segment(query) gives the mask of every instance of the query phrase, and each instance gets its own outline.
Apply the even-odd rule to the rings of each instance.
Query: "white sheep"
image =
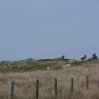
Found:
[[[50,67],[47,67],[47,70],[50,70]]]

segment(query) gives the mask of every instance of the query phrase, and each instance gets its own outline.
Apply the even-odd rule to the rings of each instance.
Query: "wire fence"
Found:
[[[71,94],[75,92],[78,88],[81,88],[83,90],[93,90],[94,87],[95,89],[99,90],[99,78],[92,78],[88,76],[87,76],[83,79],[76,79],[72,77],[70,78],[72,79],[62,80],[58,80],[57,78],[50,80],[40,80],[38,79],[34,81],[29,82],[27,81],[19,82],[11,81],[10,83],[6,83],[0,84],[0,99],[47,99],[50,93],[50,98],[53,97],[53,99],[57,99],[58,97],[59,96],[64,93],[65,94],[69,91]]]

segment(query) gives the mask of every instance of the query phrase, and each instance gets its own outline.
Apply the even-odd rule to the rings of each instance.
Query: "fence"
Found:
[[[33,90],[30,91],[33,91],[34,94],[31,94],[35,96],[33,96],[34,98],[32,99],[39,99],[39,93],[40,87],[41,85],[42,87],[42,82],[45,82],[43,81],[38,79],[34,82],[30,82],[31,83],[36,86],[32,86],[34,87]],[[45,81],[49,83],[53,82],[53,86],[50,88],[54,88],[53,89],[54,98],[57,99],[58,93],[58,81],[62,81],[60,80],[59,80],[55,78],[56,79],[49,81],[51,80]],[[16,97],[15,93],[16,87],[21,87],[21,85],[13,81],[12,80],[10,87],[11,91],[10,89],[10,98],[13,99],[17,99],[14,97]],[[67,83],[67,81],[68,81],[68,83],[67,86],[69,83],[69,86],[70,84],[69,89],[71,93],[72,94],[76,88],[75,87],[75,81],[79,80],[80,79],[76,79],[72,77],[71,78],[70,80],[66,80],[64,80],[64,83]],[[86,76],[85,79],[85,83],[83,83],[83,87],[84,85],[87,91],[88,90],[90,89],[89,85],[91,84],[89,80],[90,79],[92,79],[88,76]],[[99,77],[97,80],[95,79],[92,80],[96,83],[96,85],[99,90]],[[29,90],[29,88],[33,87],[29,85],[28,84],[28,88],[25,90],[24,91],[28,92]],[[43,86],[45,86],[49,87],[49,85],[44,84]],[[28,82],[25,82],[25,84],[28,83]],[[67,87],[66,85],[65,88]],[[44,91],[43,89],[42,91]]]

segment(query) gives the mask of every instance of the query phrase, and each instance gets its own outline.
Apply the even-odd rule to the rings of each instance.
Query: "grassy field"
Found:
[[[99,99],[99,87],[98,83],[99,71],[99,63],[79,63],[74,66],[74,63],[72,67],[71,67],[63,69],[60,67],[64,64],[66,64],[67,63],[63,61],[57,62],[59,61],[53,61],[49,62],[45,62],[39,63],[34,62],[36,63],[26,65],[26,63],[17,63],[19,64],[13,63],[1,63],[0,66],[0,99],[10,99],[11,81],[13,81],[15,82],[14,93],[14,99],[35,99],[35,93],[36,81],[38,78],[40,82],[39,89],[39,99],[55,99],[54,86],[54,79],[57,78],[58,90],[58,92],[57,99]],[[71,81],[70,83],[71,77],[75,78],[74,79],[74,91],[72,94],[70,90]],[[86,89],[86,76],[89,75],[89,90]],[[51,67],[51,70],[46,70],[47,65],[48,66]],[[29,69],[33,68],[32,69],[32,70]],[[24,68],[25,66],[25,70]],[[81,64],[83,65],[80,65]],[[34,69],[35,68],[37,69]]]
[[[3,73],[18,72],[25,72],[39,70],[46,70],[47,67],[50,67],[52,69],[59,69],[63,66],[61,65],[68,64],[68,62],[64,60],[54,60],[48,61],[50,60],[44,60],[40,62],[38,61],[34,61],[34,60],[30,62],[28,61],[16,61],[18,62],[11,61],[13,62],[8,61],[4,61],[0,62],[0,72]],[[72,63],[71,62],[72,66],[77,65],[75,66],[83,64],[83,62],[76,62],[76,64]]]

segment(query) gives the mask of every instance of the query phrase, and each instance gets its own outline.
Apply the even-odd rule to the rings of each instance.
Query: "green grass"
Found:
[[[16,62],[18,63],[14,62],[13,63],[11,62],[1,62],[0,65],[0,72],[3,73],[16,72],[25,72],[29,71],[42,70],[46,70],[47,67],[49,67],[53,69],[59,68],[59,66],[62,67],[60,66],[67,63],[64,61],[51,61],[45,60],[47,61],[38,62],[34,62],[28,63],[30,62]]]
[[[7,61],[0,62],[0,73],[4,73],[15,72],[25,72],[29,71],[42,70],[46,70],[47,67],[50,67],[52,69],[59,69],[63,66],[61,65],[67,64],[69,63],[65,60],[66,61],[59,59],[60,60],[50,59],[42,59],[42,61],[40,62],[36,61],[30,62],[30,63],[26,61],[14,62],[5,62]],[[75,63],[71,63],[72,66],[77,66],[87,63],[85,62],[78,61]]]

